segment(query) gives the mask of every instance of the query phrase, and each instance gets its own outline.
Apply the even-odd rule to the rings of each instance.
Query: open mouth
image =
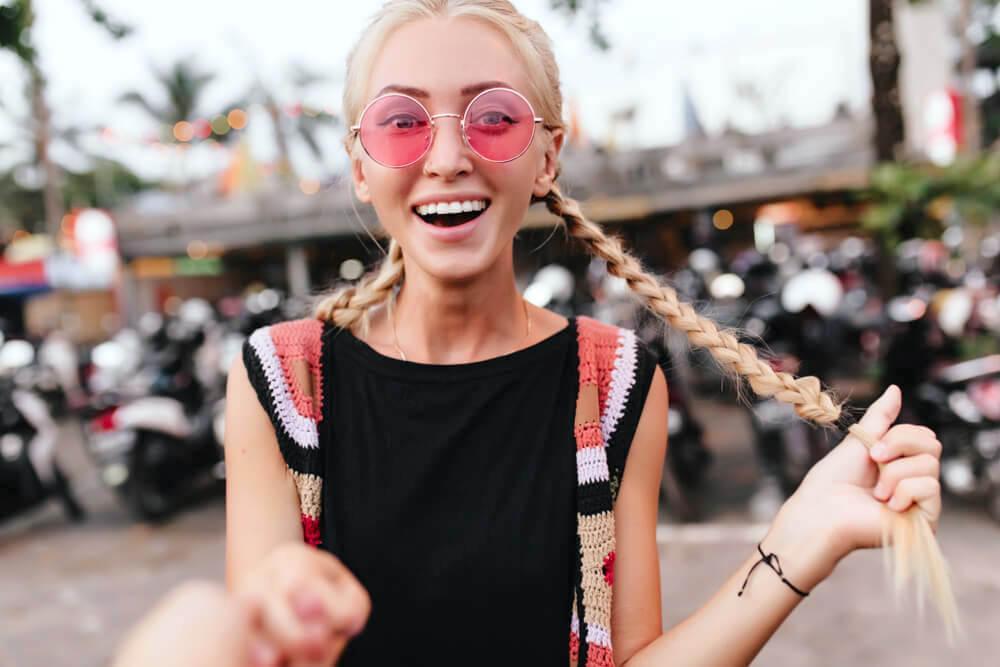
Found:
[[[421,205],[412,208],[413,212],[426,223],[439,227],[455,227],[468,223],[482,215],[490,206],[492,201],[488,200],[468,201]]]

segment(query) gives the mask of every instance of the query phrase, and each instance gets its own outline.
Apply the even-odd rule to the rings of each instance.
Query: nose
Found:
[[[423,173],[428,176],[436,176],[448,181],[454,181],[457,177],[471,173],[473,166],[469,150],[463,139],[461,131],[460,117],[452,114],[443,114],[435,117],[434,134],[424,162]]]

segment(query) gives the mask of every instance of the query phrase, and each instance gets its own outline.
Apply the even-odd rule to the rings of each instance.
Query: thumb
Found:
[[[891,385],[868,409],[858,424],[861,428],[873,437],[877,439],[885,435],[897,418],[901,409],[901,390],[895,385]]]

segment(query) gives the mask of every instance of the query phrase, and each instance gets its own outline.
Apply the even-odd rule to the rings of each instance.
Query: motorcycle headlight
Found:
[[[682,411],[672,407],[668,411],[668,435],[673,436],[679,434],[682,430],[684,426],[684,417]]]
[[[963,459],[953,459],[942,462],[941,467],[941,478],[945,487],[955,493],[967,493],[972,491],[975,487],[975,476],[971,466],[967,460]]]
[[[957,391],[951,393],[948,397],[948,404],[950,408],[959,418],[968,423],[978,423],[982,421],[982,416],[972,399],[964,391]]]
[[[24,445],[24,438],[20,435],[15,433],[3,435],[0,439],[0,454],[4,460],[13,461],[17,460],[21,455]]]
[[[975,446],[980,455],[986,459],[991,459],[995,457],[1000,450],[1000,429],[986,431],[982,431],[976,434],[975,439]]]

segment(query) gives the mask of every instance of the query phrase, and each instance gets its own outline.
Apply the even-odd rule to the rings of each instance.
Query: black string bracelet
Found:
[[[738,597],[742,596],[751,575],[758,565],[764,563],[776,573],[784,583],[796,593],[802,597],[807,597],[809,593],[801,590],[785,578],[777,554],[773,553],[769,554],[765,554],[759,542],[756,548],[762,557],[750,568],[738,594]]]

